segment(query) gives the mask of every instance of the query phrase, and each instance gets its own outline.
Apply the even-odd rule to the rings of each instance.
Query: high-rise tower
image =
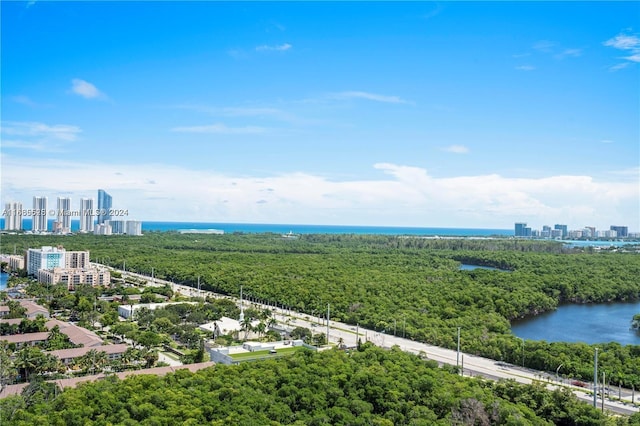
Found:
[[[32,232],[47,232],[47,197],[42,197],[34,196],[33,199]]]
[[[92,232],[94,228],[94,210],[93,212],[94,200],[90,199],[81,198],[80,203],[80,232]]]
[[[69,233],[71,229],[71,199],[67,197],[57,197],[57,221],[56,226],[58,227],[58,231],[62,233]]]
[[[99,188],[98,193],[98,205],[97,224],[103,224],[105,220],[111,220],[110,210],[112,209],[112,197],[105,191]]]
[[[5,203],[5,208],[4,215],[5,219],[4,230],[11,231],[18,230],[22,230],[22,203],[18,202]]]

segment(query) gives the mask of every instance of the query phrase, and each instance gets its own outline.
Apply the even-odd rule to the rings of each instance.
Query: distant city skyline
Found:
[[[113,208],[127,208],[137,220],[513,229],[514,222],[527,222],[533,227],[563,223],[607,229],[616,223],[640,232],[640,106],[638,102],[640,54],[639,4],[635,2],[308,2],[5,2],[2,6],[2,66],[0,147],[1,205],[15,201],[30,209],[35,195],[48,197],[51,208],[59,197],[71,198],[74,210],[80,198],[92,198],[99,208],[95,190],[102,187],[114,198]]]
[[[614,225],[604,228],[599,228],[595,226],[589,225],[574,227],[570,227],[566,224],[554,224],[553,227],[549,224],[543,225],[541,229],[532,227],[525,222],[516,222],[514,225],[514,236],[519,237],[562,238],[568,237],[572,239],[579,238],[626,238],[630,236],[636,239],[640,232],[629,231],[628,226],[620,224]]]

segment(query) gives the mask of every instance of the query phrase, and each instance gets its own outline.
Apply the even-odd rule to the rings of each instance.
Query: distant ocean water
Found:
[[[496,236],[513,236],[515,231],[504,229],[449,228],[417,227],[372,226],[324,225],[276,224],[219,223],[189,222],[164,222],[142,221],[142,232],[159,231],[163,232],[190,229],[204,230],[211,229],[221,230],[227,233],[239,232],[246,233],[276,233],[283,234],[291,232],[295,234],[364,234],[387,235],[413,235],[450,237],[477,236],[481,237]],[[23,229],[31,230],[31,219],[23,219]],[[71,230],[74,232],[79,230],[79,221],[71,221]],[[3,217],[0,221],[0,230],[5,226]],[[53,220],[49,220],[49,229],[51,229]]]
[[[366,234],[389,235],[468,236],[513,236],[514,230],[495,229],[451,228],[394,227],[384,226],[365,226],[289,224],[255,224],[233,223],[209,223],[187,222],[143,222],[142,231],[168,231],[184,229],[196,229],[200,230],[211,229],[222,230],[226,233],[240,232],[249,233],[278,233],[283,234],[291,232],[295,234]]]

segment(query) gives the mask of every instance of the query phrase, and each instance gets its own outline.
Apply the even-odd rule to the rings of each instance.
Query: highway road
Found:
[[[356,345],[358,340],[371,342],[379,347],[390,348],[397,345],[400,349],[436,361],[440,364],[459,365],[464,376],[480,376],[492,380],[511,379],[520,383],[529,384],[542,381],[550,390],[561,387],[570,388],[578,398],[588,403],[593,403],[592,382],[585,388],[571,385],[569,380],[556,380],[555,376],[546,372],[528,369],[469,354],[427,344],[400,337],[334,321],[329,321],[329,338],[332,343],[340,342],[349,347]],[[268,309],[273,312],[277,321],[291,325],[309,328],[315,333],[327,333],[326,320],[290,310],[261,303],[254,300],[244,300],[245,306],[251,306],[261,309]],[[604,409],[620,414],[630,415],[640,411],[637,399],[631,389],[620,390],[620,399],[615,387],[611,392],[612,399],[605,398]],[[148,285],[170,285],[174,291],[187,296],[226,298],[239,302],[238,298],[219,294],[161,280],[144,275],[129,272],[119,271],[125,274],[145,280]],[[597,398],[598,409],[602,407],[603,399]]]

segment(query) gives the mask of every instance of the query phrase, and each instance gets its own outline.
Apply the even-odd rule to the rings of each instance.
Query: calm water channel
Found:
[[[617,303],[582,305],[562,305],[555,311],[543,314],[533,318],[512,323],[512,330],[515,335],[524,339],[553,341],[584,342],[591,344],[615,341],[623,345],[630,344],[640,345],[640,335],[629,328],[633,315],[640,313],[640,302],[632,303]]]
[[[633,315],[640,313],[640,302],[626,303],[615,303],[580,305],[562,305],[555,311],[512,323],[512,330],[515,335],[524,339],[537,340],[573,342],[584,342],[590,344],[610,342],[617,342],[624,345],[629,344],[640,345],[640,335],[629,328]],[[496,268],[485,267],[474,265],[462,264],[459,270],[487,269],[496,270]]]

